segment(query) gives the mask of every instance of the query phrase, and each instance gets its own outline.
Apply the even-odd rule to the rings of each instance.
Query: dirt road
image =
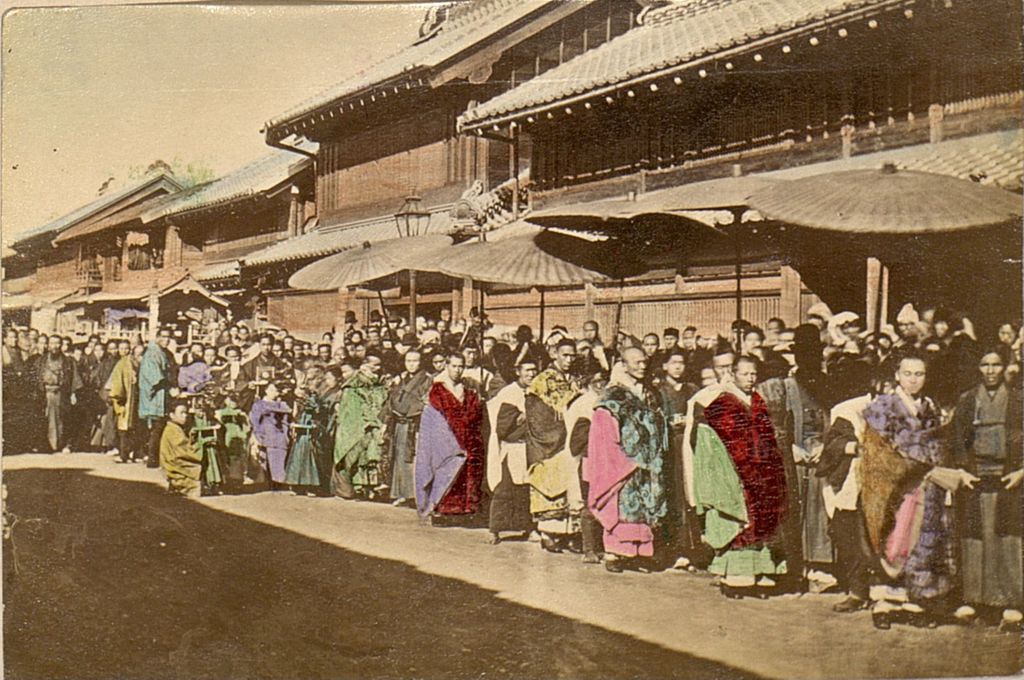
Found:
[[[266,493],[191,501],[167,495],[158,472],[91,454],[4,457],[9,512],[16,516],[13,544],[5,544],[5,670],[10,678],[562,678],[923,677],[1008,674],[1021,669],[1020,640],[991,630],[948,626],[931,631],[900,627],[884,632],[874,630],[866,613],[838,617],[829,610],[836,596],[787,596],[765,601],[724,601],[706,577],[679,573],[611,575],[570,555],[549,555],[528,542],[486,546],[482,530],[423,527],[413,511],[384,505]]]

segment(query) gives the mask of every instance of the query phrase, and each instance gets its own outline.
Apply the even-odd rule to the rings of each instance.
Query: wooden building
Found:
[[[43,329],[71,334],[99,332],[115,336],[145,331],[154,316],[162,322],[190,325],[232,312],[235,318],[249,318],[265,304],[259,291],[240,287],[239,262],[244,255],[300,233],[316,213],[312,200],[312,162],[283,151],[274,151],[213,181],[184,189],[171,177],[161,176],[90,204],[58,221],[25,234],[13,244],[17,255],[5,260],[5,285],[19,289],[18,300],[40,311],[24,321]],[[5,303],[5,311],[19,306]]]
[[[422,209],[432,215],[423,231],[433,233],[494,228],[515,218],[526,197],[524,182],[530,159],[529,153],[514,157],[508,144],[475,135],[459,136],[456,117],[479,102],[488,100],[630,30],[643,4],[620,0],[596,0],[587,3],[552,0],[472,0],[430,7],[414,44],[265,124],[266,139],[269,145],[289,149],[298,142],[318,145],[315,154],[300,148],[294,151],[315,157],[318,223],[310,233],[244,258],[242,281],[252,281],[268,291],[268,320],[303,334],[325,330],[348,309],[362,316],[377,305],[375,296],[356,291],[309,293],[287,289],[288,278],[300,267],[322,256],[371,241],[397,237],[395,216],[410,195],[420,197]],[[446,305],[465,315],[476,294],[470,282],[425,276],[420,282],[421,309],[429,315]],[[404,284],[388,292],[388,305],[404,309],[409,293]],[[322,312],[330,309],[333,318],[326,324]]]
[[[1024,138],[1021,134],[1021,6],[1010,0],[807,0],[799,2],[763,2],[756,0],[695,0],[659,3],[644,13],[641,25],[464,113],[458,121],[462,133],[513,142],[530,161],[532,211],[572,210],[612,197],[635,197],[698,182],[714,194],[716,182],[738,175],[785,177],[893,162],[905,167],[968,178],[1020,192]],[[788,252],[751,253],[743,262],[743,317],[759,324],[776,315],[791,323],[800,322],[817,292],[834,306],[891,319],[897,310],[885,304],[865,307],[868,291],[889,285],[887,267],[899,267],[908,253],[895,251],[886,263],[837,252],[820,243],[814,256],[797,263]],[[655,279],[626,281],[623,326],[636,331],[693,323],[704,332],[722,332],[735,317],[733,268],[724,263],[685,263]],[[620,294],[616,287],[547,293],[549,322],[576,327],[586,317],[609,320]],[[536,309],[536,291],[519,291],[487,300],[493,318],[510,321]],[[904,265],[902,275],[892,274],[893,297],[913,300],[918,283]]]

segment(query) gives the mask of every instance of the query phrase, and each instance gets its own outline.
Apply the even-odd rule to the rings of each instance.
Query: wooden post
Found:
[[[410,297],[409,308],[409,319],[410,327],[415,329],[417,309],[417,282],[416,278],[417,272],[414,270],[409,270],[409,293]]]
[[[543,341],[545,326],[545,295],[544,288],[542,285],[539,289],[540,297],[539,320],[539,339],[542,343]]]
[[[463,287],[461,299],[461,307],[457,312],[453,313],[453,319],[458,318],[468,318],[469,314],[469,310],[474,304],[474,287],[472,278],[465,278],[463,281]]]
[[[743,295],[742,288],[742,250],[741,219],[745,208],[737,208],[733,210],[733,236],[735,252],[734,254],[735,260],[736,306],[736,320],[743,319],[742,302]]]
[[[510,177],[513,185],[512,189],[513,193],[512,198],[512,216],[513,220],[518,220],[520,214],[519,197],[519,127],[513,121],[510,125],[511,148],[510,151]]]
[[[150,293],[148,301],[149,313],[149,320],[148,340],[155,340],[157,336],[157,332],[159,327],[159,293],[155,287]]]
[[[586,320],[596,319],[595,312],[595,307],[596,287],[591,283],[584,283],[584,315]]]
[[[928,111],[930,138],[930,143],[934,144],[942,141],[944,136],[943,127],[944,109],[941,104],[934,103],[929,106]]]
[[[801,323],[802,307],[802,281],[799,272],[787,265],[783,265],[780,270],[780,316],[788,327],[793,328]]]
[[[866,262],[867,270],[867,278],[865,290],[864,314],[868,332],[876,333],[882,327],[883,321],[881,302],[883,298],[883,269],[882,262],[876,257],[868,257]]]

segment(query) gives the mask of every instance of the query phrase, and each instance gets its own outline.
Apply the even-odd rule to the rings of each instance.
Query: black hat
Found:
[[[411,347],[417,347],[420,342],[418,336],[414,333],[409,332],[403,335],[401,338],[400,342],[405,345]]]

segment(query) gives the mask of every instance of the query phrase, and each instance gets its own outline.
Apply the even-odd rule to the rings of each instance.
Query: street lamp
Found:
[[[394,215],[399,237],[408,237],[417,236],[427,233],[432,213],[423,209],[421,198],[413,193],[406,197],[399,211]],[[416,304],[417,300],[416,279],[416,273],[415,269],[409,269],[409,320],[410,326],[415,332],[416,326]]]
[[[413,194],[406,197],[400,209],[394,216],[400,237],[418,236],[426,233],[432,214],[421,207],[421,198]]]

